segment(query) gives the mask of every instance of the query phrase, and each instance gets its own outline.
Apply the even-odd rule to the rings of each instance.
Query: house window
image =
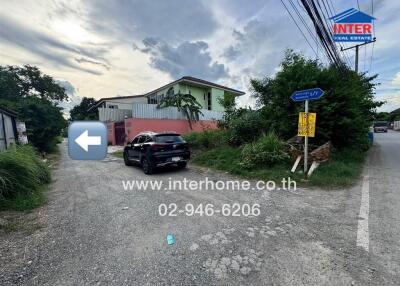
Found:
[[[118,109],[118,105],[110,105],[112,104],[108,105],[108,108],[113,109]]]
[[[148,99],[148,103],[151,104],[157,104],[157,95],[155,94],[151,94],[153,95],[149,95]]]
[[[211,94],[212,93],[208,92],[207,99],[207,109],[210,110],[212,109]]]

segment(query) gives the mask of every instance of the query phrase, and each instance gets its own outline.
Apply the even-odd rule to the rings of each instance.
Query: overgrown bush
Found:
[[[207,148],[220,146],[228,144],[228,143],[230,136],[230,132],[226,130],[206,130],[202,132],[194,132],[187,134],[183,136],[186,142],[188,142],[191,147],[199,149],[203,148]]]
[[[256,141],[257,142],[245,144],[241,154],[241,165],[246,168],[251,168],[262,165],[271,166],[276,164],[281,163],[289,159],[289,155],[286,151],[286,147],[284,142],[273,132],[269,132],[266,136],[265,134]]]
[[[36,192],[42,185],[50,182],[50,172],[48,167],[45,163],[41,161],[38,155],[33,147],[28,145],[20,146],[14,147],[0,153],[0,200],[14,198],[19,195],[24,195]]]
[[[231,133],[231,143],[235,145],[240,145],[244,143],[253,142],[262,134],[266,127],[266,123],[263,117],[260,112],[251,110],[247,110],[247,111],[243,113],[239,116],[231,120],[228,127]]]
[[[304,110],[304,103],[294,102],[289,96],[295,91],[318,87],[326,92],[321,99],[310,102],[310,112],[317,112],[316,136],[311,138],[311,142],[318,145],[331,141],[336,148],[349,148],[364,149],[368,147],[367,134],[373,121],[376,108],[384,104],[374,100],[374,91],[376,84],[374,80],[377,76],[369,76],[364,73],[357,73],[347,68],[339,70],[334,66],[324,66],[316,60],[307,60],[301,55],[288,51],[281,64],[281,69],[271,78],[255,79],[251,80],[252,92],[258,103],[261,112],[271,128],[282,138],[290,138],[297,134],[298,113]]]

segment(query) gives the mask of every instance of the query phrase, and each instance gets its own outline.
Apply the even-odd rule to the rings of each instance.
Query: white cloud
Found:
[[[76,88],[75,95],[99,98],[109,96],[139,94],[150,90],[183,75],[197,76],[249,92],[249,79],[254,77],[273,76],[287,47],[311,57],[315,56],[279,1],[256,0],[252,1],[240,0],[147,1],[131,0],[112,1],[104,0],[83,2],[78,0],[38,1],[21,0],[17,1],[3,1],[0,13],[0,64],[35,64],[44,72],[54,77],[71,83]],[[400,40],[396,37],[399,25],[400,1],[375,1],[376,31],[377,41],[374,48],[374,60],[371,73],[380,72],[380,78],[391,79],[400,71],[400,63],[397,59]],[[348,1],[333,1],[336,12],[350,8]],[[364,60],[368,71],[372,45],[368,45],[366,56],[360,54],[362,68]],[[254,100],[248,95],[238,98],[241,105],[254,104]],[[377,89],[377,97],[387,96],[383,85]],[[361,8],[370,14],[370,5],[364,1]],[[133,51],[132,42],[141,47]],[[158,39],[153,45],[150,39]],[[320,50],[320,57],[325,58]]]

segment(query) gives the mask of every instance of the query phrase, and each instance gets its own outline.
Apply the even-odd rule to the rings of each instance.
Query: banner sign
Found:
[[[316,113],[309,113],[301,112],[299,113],[298,132],[298,136],[302,136],[302,137],[306,136],[311,137],[315,137],[316,116]]]
[[[365,13],[355,9],[351,8],[330,18],[329,19],[334,21],[333,28],[333,40],[336,42],[366,42],[373,40],[372,30],[373,32],[373,20],[377,19]]]

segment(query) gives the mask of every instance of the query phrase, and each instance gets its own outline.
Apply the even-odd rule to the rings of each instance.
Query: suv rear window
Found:
[[[374,125],[374,127],[386,127],[387,126],[387,122],[375,122]]]
[[[183,142],[183,140],[181,136],[177,135],[156,135],[155,137],[155,141],[159,143],[168,143]]]

